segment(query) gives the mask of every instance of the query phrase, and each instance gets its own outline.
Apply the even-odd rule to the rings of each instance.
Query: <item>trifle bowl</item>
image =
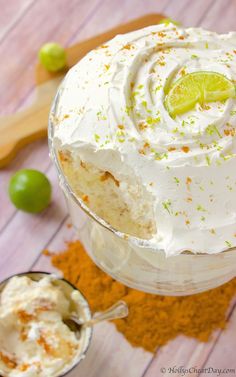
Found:
[[[171,23],[164,23],[119,36],[92,51],[68,72],[58,91],[51,110],[49,125],[49,144],[51,157],[56,166],[60,184],[65,196],[72,221],[87,251],[96,264],[114,278],[129,286],[152,293],[167,295],[187,295],[213,288],[226,282],[236,275],[236,196],[235,143],[236,105],[234,83],[236,79],[236,33],[221,35],[200,29],[183,29]]]

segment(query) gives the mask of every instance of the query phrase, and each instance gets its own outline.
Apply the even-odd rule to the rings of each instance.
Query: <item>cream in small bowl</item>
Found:
[[[91,313],[87,302],[80,292],[68,282],[46,273],[33,272],[14,276],[3,282],[0,286],[0,375],[10,377],[56,377],[63,376],[77,365],[84,357],[90,343],[92,332],[92,327],[82,327],[79,336],[65,324],[64,320],[74,314],[84,321],[91,319]]]

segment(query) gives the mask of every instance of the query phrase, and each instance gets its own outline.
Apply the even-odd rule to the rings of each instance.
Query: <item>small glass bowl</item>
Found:
[[[50,155],[56,167],[60,185],[64,193],[73,225],[78,232],[79,237],[93,261],[103,270],[115,279],[130,287],[154,294],[178,296],[194,294],[214,288],[225,283],[236,276],[236,249],[234,248],[228,250],[217,254],[194,254],[187,251],[177,256],[166,257],[164,251],[149,245],[148,240],[140,239],[118,231],[112,227],[88,208],[82,200],[73,191],[60,165],[58,158],[58,151],[54,144],[54,131],[56,124],[57,115],[59,111],[61,95],[64,89],[65,78],[59,88],[51,109],[48,132]]]
[[[63,278],[56,277],[53,282],[60,287],[63,291],[66,297],[69,299],[72,292],[76,290],[79,294],[81,303],[79,317],[86,321],[91,319],[91,311],[87,301],[81,292],[73,285],[69,282]],[[81,353],[78,359],[72,361],[71,365],[70,365],[63,370],[62,374],[53,377],[64,377],[68,375],[72,370],[76,368],[85,357],[91,343],[92,336],[93,330],[92,326],[86,326],[81,328]],[[33,280],[38,281],[43,278],[52,274],[45,272],[36,271],[32,272],[29,272],[16,274],[8,278],[0,283],[0,294],[10,279],[16,276],[26,276]]]

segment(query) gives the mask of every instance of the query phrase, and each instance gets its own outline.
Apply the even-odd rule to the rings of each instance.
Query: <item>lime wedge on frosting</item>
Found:
[[[217,101],[222,101],[235,96],[235,88],[233,83],[223,75],[215,72],[205,71],[200,71],[198,72],[190,73],[177,80],[170,88],[165,100],[165,104],[168,111],[171,116],[182,114],[194,108],[197,103],[203,104],[205,103]]]

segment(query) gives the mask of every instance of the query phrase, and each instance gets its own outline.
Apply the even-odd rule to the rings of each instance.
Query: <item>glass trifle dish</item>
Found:
[[[65,194],[72,220],[84,245],[96,264],[116,279],[132,287],[153,293],[169,295],[180,295],[196,293],[218,286],[236,275],[236,102],[235,94],[236,66],[236,33],[231,32],[223,35],[197,28],[184,29],[171,23],[163,23],[118,36],[89,53],[69,71],[59,89],[50,113],[49,140],[51,155],[57,167],[61,186]]]

